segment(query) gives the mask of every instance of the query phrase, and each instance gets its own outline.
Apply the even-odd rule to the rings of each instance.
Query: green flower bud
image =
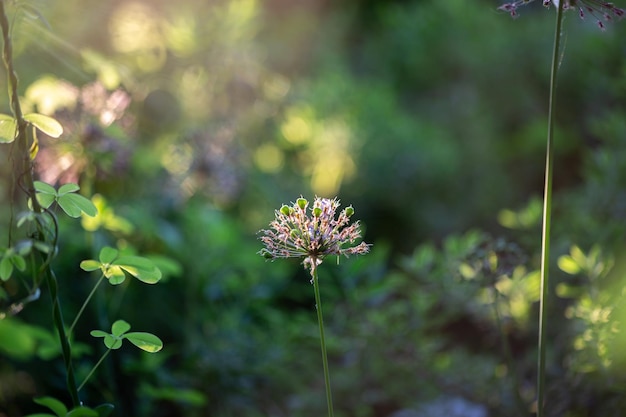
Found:
[[[291,208],[289,206],[285,205],[283,205],[280,210],[281,213],[285,215],[289,215],[291,212]]]
[[[304,210],[308,204],[308,202],[305,198],[301,197],[296,200],[297,205],[301,208],[300,209]]]
[[[352,206],[348,206],[350,207],[345,208],[345,213],[347,217],[351,217],[354,213],[355,212]]]
[[[319,217],[322,213],[322,209],[318,207],[315,207],[313,210],[313,214],[315,217]]]

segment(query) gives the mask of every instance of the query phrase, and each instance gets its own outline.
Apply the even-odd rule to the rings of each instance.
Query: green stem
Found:
[[[53,306],[53,320],[58,333],[65,365],[66,369],[66,380],[68,391],[72,400],[73,406],[76,407],[80,405],[80,402],[71,360],[71,346],[66,333],[58,296],[58,284],[56,278],[51,270],[49,268],[46,272],[47,283],[49,288]]]
[[[327,404],[328,406],[328,413],[329,417],[333,417],[333,406],[328,363],[325,340],[322,310],[317,270],[316,259],[312,259],[311,264],[314,289],[315,294],[316,306],[320,335],[321,348],[323,365],[325,382]]]
[[[72,334],[74,328],[85,309],[87,305],[95,293],[97,289],[105,277],[103,273],[88,295],[76,316],[68,331],[69,334]]]
[[[3,55],[3,59],[7,72],[10,101],[10,105],[17,124],[17,129],[16,142],[18,149],[18,159],[15,165],[15,171],[21,177],[23,175],[24,186],[32,202],[33,209],[37,214],[42,211],[37,199],[35,197],[35,192],[31,168],[29,147],[27,131],[28,124],[24,119],[19,99],[18,88],[18,78],[13,63],[13,49],[10,31],[10,27],[5,8],[5,0],[0,0],[0,25],[4,42]]]
[[[547,138],[544,195],[541,260],[541,282],[539,324],[538,349],[537,403],[537,417],[544,417],[545,391],[546,333],[547,318],[546,307],[549,289],[548,281],[549,269],[552,194],[553,160],[554,114],[556,107],[555,103],[556,97],[556,86],[559,61],[562,22],[563,18],[563,0],[558,2],[556,20],[551,71],[549,101],[548,132]]]
[[[80,391],[90,378],[99,366],[101,364],[111,351],[110,347],[101,357],[98,361],[93,367],[83,381],[78,387],[78,391]]]

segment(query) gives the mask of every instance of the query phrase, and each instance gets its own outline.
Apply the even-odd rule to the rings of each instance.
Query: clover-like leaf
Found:
[[[58,121],[51,117],[36,113],[32,113],[24,115],[24,120],[25,120],[49,136],[54,138],[58,138],[63,132],[63,127]]]
[[[73,183],[67,183],[60,186],[57,192],[58,195],[61,196],[69,193],[73,193],[79,190],[80,190],[80,188],[77,184]]]
[[[119,337],[109,333],[99,330],[94,330],[89,333],[94,337],[103,337],[105,346],[109,349],[119,349],[122,345],[123,339]]]
[[[46,208],[50,207],[55,200],[57,194],[55,189],[50,185],[46,183],[39,181],[35,181],[34,184],[35,189],[37,192],[36,196],[39,203],[42,207]]]
[[[55,200],[63,211],[71,217],[76,218],[80,217],[82,213],[92,217],[97,214],[97,208],[90,200],[76,193],[80,188],[77,184],[68,183],[61,186],[58,191],[50,185],[36,180],[34,184],[37,192],[37,199],[41,207],[48,208]]]
[[[99,262],[95,260],[83,260],[85,261],[81,261],[80,266],[81,269],[88,272],[94,271],[100,269],[102,264]]]
[[[97,209],[93,203],[88,199],[81,195],[73,193],[66,193],[61,195],[57,196],[57,201],[59,205],[70,217],[77,218],[83,213],[93,218],[97,213]]]
[[[99,256],[100,261],[104,264],[109,264],[113,262],[118,256],[120,252],[116,249],[108,246],[104,246],[100,251]]]
[[[114,263],[124,270],[144,283],[153,284],[158,282],[161,278],[161,271],[148,259],[136,256],[120,256]]]
[[[139,348],[147,352],[151,353],[155,353],[159,351],[163,348],[163,342],[155,335],[150,333],[144,332],[131,332],[124,335],[129,341]]]
[[[33,401],[38,404],[46,407],[53,411],[57,416],[61,417],[65,417],[68,412],[67,407],[60,401],[55,398],[51,397],[40,397],[33,400]]]
[[[113,323],[112,328],[112,334],[115,336],[120,336],[127,332],[131,327],[129,323],[123,320],[118,320]]]
[[[114,285],[118,285],[124,282],[126,278],[126,276],[122,268],[116,265],[109,265],[104,271],[104,276],[108,279],[110,284]]]

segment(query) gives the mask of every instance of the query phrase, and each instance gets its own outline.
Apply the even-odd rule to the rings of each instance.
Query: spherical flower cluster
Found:
[[[595,19],[598,26],[601,30],[605,30],[605,22],[613,20],[613,17],[622,18],[625,12],[623,9],[616,7],[613,3],[600,0],[564,0],[563,10],[577,10],[580,18],[583,19],[588,15]],[[531,3],[534,0],[516,0],[502,5],[498,9],[509,13],[513,17],[517,17],[517,8]],[[549,7],[550,3],[554,3],[555,7],[559,5],[559,0],[542,0],[544,6]]]
[[[370,245],[362,242],[355,246],[355,242],[361,238],[359,221],[349,224],[354,211],[352,206],[345,207],[336,218],[336,212],[340,205],[337,199],[329,199],[316,197],[308,215],[307,212],[309,202],[301,196],[291,206],[283,205],[280,209],[275,211],[275,218],[270,224],[270,229],[260,231],[260,239],[265,247],[258,253],[268,259],[302,257],[305,268],[309,268],[312,275],[315,269],[327,255],[339,255],[364,254],[368,252]]]

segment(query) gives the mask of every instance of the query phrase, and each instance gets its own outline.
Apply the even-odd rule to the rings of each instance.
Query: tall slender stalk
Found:
[[[545,391],[546,333],[547,316],[546,307],[549,291],[549,264],[552,196],[553,163],[554,155],[553,147],[554,125],[554,115],[556,108],[556,87],[560,53],[561,31],[563,16],[563,1],[559,1],[557,9],[550,81],[548,127],[546,153],[543,217],[542,222],[541,278],[540,306],[539,317],[537,394],[537,417],[544,417]]]
[[[317,267],[314,260],[312,263],[312,272],[318,320],[320,335],[321,349],[325,382],[326,394],[328,409],[328,413],[329,417],[334,417],[332,396],[326,348],[324,330],[321,300],[319,287]]]
[[[7,71],[7,77],[11,108],[17,125],[17,132],[15,140],[17,148],[17,156],[15,157],[14,168],[17,180],[26,193],[31,202],[33,211],[41,214],[42,209],[37,200],[33,180],[31,158],[29,150],[29,137],[27,133],[28,124],[23,116],[18,93],[18,77],[14,67],[13,56],[13,48],[9,22],[5,7],[6,0],[0,0],[0,25],[4,42],[2,54],[3,61]],[[66,370],[66,378],[67,388],[74,406],[80,405],[71,359],[71,347],[66,333],[58,296],[58,283],[49,265],[49,260],[45,260],[40,267],[40,272],[44,275],[49,288],[52,302],[53,316],[53,321],[58,333]],[[38,233],[37,238],[43,241],[45,237],[42,224],[38,223]]]

